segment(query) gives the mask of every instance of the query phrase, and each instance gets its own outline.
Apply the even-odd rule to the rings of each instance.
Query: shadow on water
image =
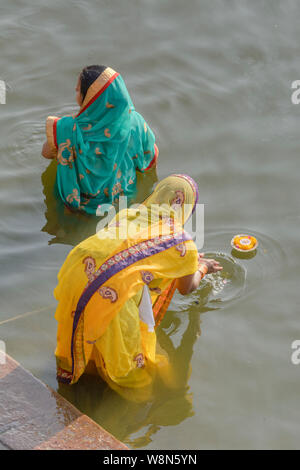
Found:
[[[53,237],[48,243],[51,244],[59,243],[74,246],[90,236],[95,235],[97,226],[102,217],[93,216],[77,212],[72,212],[66,208],[56,193],[55,181],[56,179],[56,169],[57,165],[56,161],[52,161],[43,173],[41,179],[43,187],[43,192],[45,196],[46,211],[45,212],[46,223],[42,230]],[[142,202],[152,192],[153,186],[157,179],[156,170],[154,169],[147,172],[147,174],[137,173],[137,191],[134,198],[128,203]],[[116,211],[119,209],[116,206]]]

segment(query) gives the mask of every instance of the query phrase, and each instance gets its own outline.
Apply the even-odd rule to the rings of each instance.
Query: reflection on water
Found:
[[[176,375],[176,388],[168,388],[157,378],[151,400],[143,403],[137,403],[122,397],[108,387],[100,378],[85,375],[72,387],[59,383],[58,390],[62,395],[73,403],[84,413],[90,416],[118,438],[134,448],[144,447],[152,441],[157,431],[163,426],[175,426],[194,415],[193,396],[188,385],[188,381],[191,371],[191,360],[195,342],[200,334],[200,314],[206,310],[190,309],[186,314],[189,322],[181,335],[180,343],[176,348],[171,339],[173,327],[176,323],[176,329],[182,330],[181,320],[176,316],[176,312],[169,311],[157,331],[158,344],[168,355],[171,366]]]
[[[230,242],[232,236],[239,232],[237,228],[231,227],[224,230],[208,231],[206,238],[206,250],[213,252],[209,255],[214,256],[217,250],[217,258],[222,263],[226,266],[225,272],[221,274],[222,278],[226,272],[231,271],[237,283],[244,276],[245,289],[249,291],[257,286],[264,281],[271,279],[275,279],[279,274],[278,267],[288,262],[287,255],[282,245],[274,238],[261,232],[249,229],[244,229],[244,233],[249,233],[255,236],[259,242],[259,247],[252,253],[242,253],[231,249]],[[225,254],[218,254],[219,250],[223,253],[223,249]]]
[[[224,269],[218,273],[206,275],[202,283],[197,292],[199,296],[208,306],[218,308],[224,308],[234,301],[241,298],[242,295],[246,286],[246,268],[240,264],[232,257],[222,253],[205,252],[205,257],[209,258],[213,258],[217,260]]]
[[[123,397],[109,388],[107,384],[97,377],[84,375],[73,387],[58,383],[58,391],[75,405],[84,413],[90,416],[122,441],[134,448],[143,448],[150,444],[155,438],[155,434],[163,427],[174,426],[178,425],[195,414],[193,399],[193,394],[190,389],[189,379],[192,372],[191,363],[196,340],[201,336],[201,315],[216,309],[223,308],[241,297],[245,287],[246,272],[244,268],[228,255],[209,252],[204,256],[216,258],[225,268],[222,272],[206,276],[197,290],[190,295],[182,297],[176,294],[169,311],[156,331],[158,344],[158,350],[162,349],[167,355],[175,375],[176,387],[168,387],[157,377],[151,398],[146,402],[138,402]]]
[[[53,237],[48,243],[50,244],[57,243],[63,243],[69,245],[74,246],[86,238],[96,233],[96,226],[99,219],[95,217],[90,217],[84,214],[76,213],[72,212],[66,208],[55,192],[55,185],[57,162],[52,160],[51,162],[41,177],[45,199],[46,208],[45,217],[47,221],[46,225],[42,229],[42,231],[46,232]]]
[[[92,216],[82,213],[71,212],[62,202],[56,193],[55,187],[56,171],[57,164],[56,161],[52,161],[43,173],[41,178],[45,197],[46,210],[45,215],[47,222],[41,230],[53,236],[48,244],[61,243],[74,246],[90,236],[94,235],[96,232],[97,225],[101,219],[100,217]],[[137,178],[137,192],[133,199],[128,200],[128,205],[138,202],[142,202],[152,191],[154,183],[157,181],[156,169],[152,169],[146,174],[138,173]],[[114,210],[118,211],[117,205]]]

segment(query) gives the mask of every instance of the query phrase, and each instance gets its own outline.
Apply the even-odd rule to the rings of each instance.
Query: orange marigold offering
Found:
[[[253,251],[257,248],[258,244],[258,243],[257,239],[253,236],[245,234],[241,234],[234,236],[231,241],[231,246],[235,249],[241,252],[249,251]]]

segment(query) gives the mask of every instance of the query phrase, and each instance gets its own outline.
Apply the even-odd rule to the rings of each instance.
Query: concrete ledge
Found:
[[[126,446],[77,409],[60,395],[36,378],[6,354],[4,364],[0,364],[0,449],[12,449],[16,450],[41,449],[45,450],[50,449],[73,450],[77,449],[94,450],[129,450]]]

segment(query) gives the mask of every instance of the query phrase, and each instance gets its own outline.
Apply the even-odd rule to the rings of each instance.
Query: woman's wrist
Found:
[[[201,275],[201,279],[207,274],[208,270],[208,268],[206,264],[204,263],[200,263],[202,264],[199,264],[198,270]]]

